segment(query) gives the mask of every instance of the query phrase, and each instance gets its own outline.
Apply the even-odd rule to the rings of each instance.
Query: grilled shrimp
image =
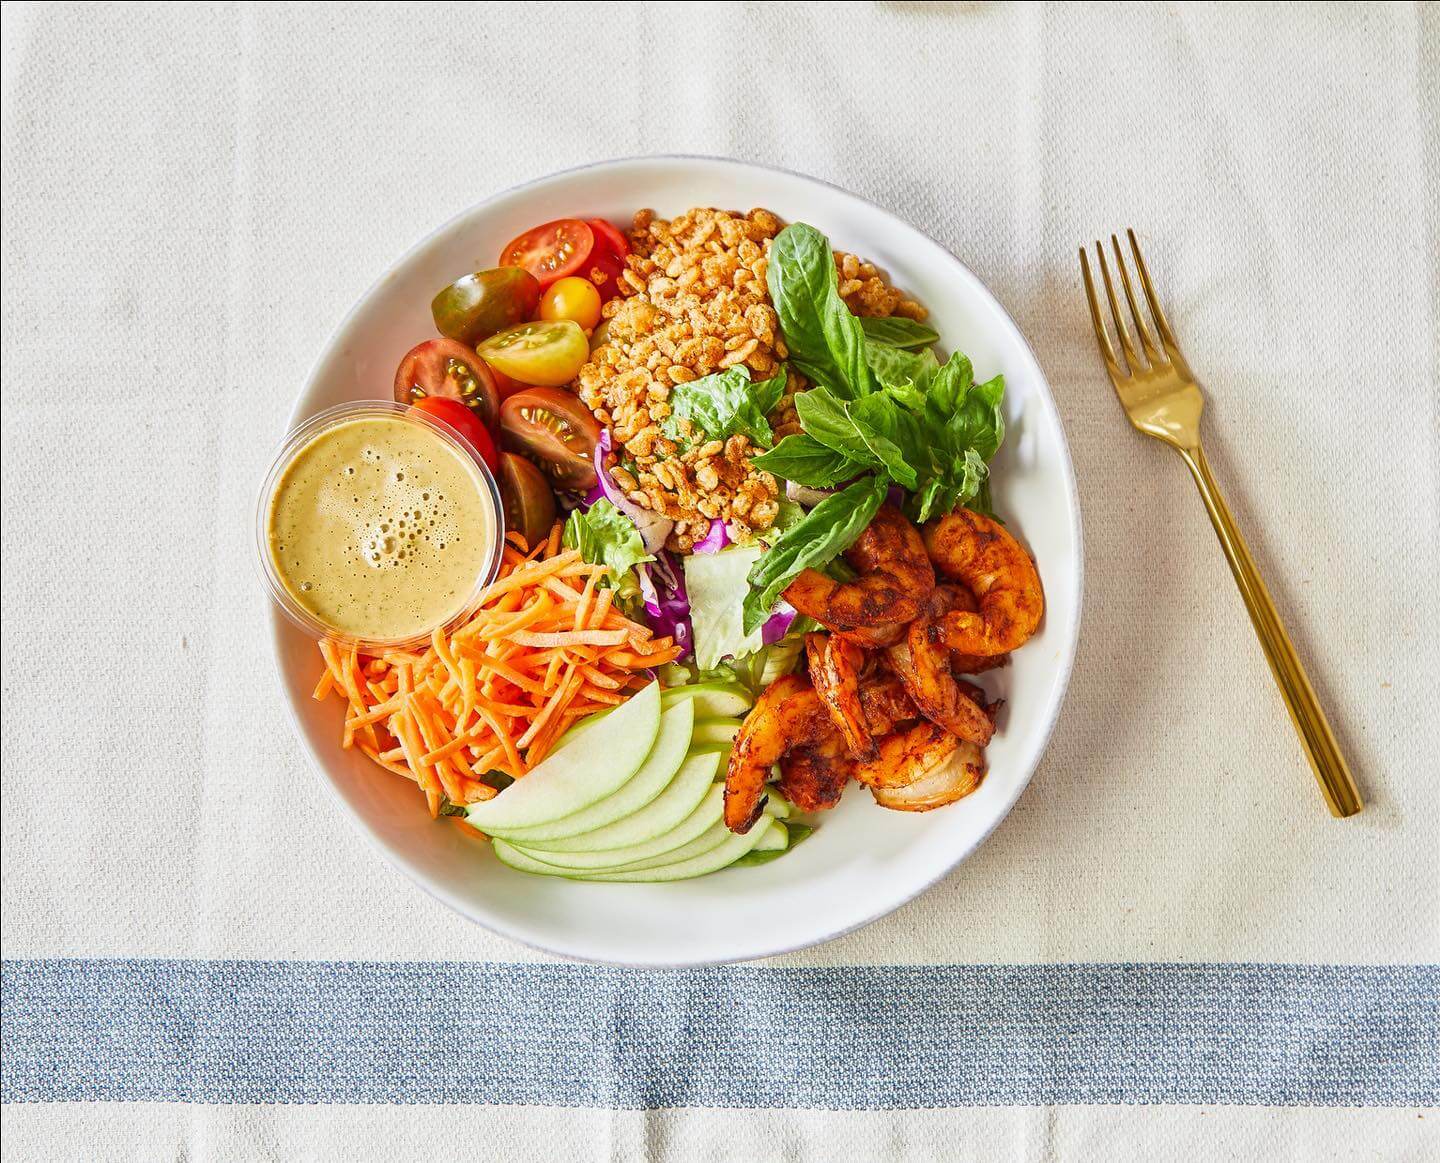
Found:
[[[902,621],[881,626],[869,627],[858,627],[847,630],[833,630],[832,635],[850,643],[868,649],[875,649],[889,646],[903,638],[907,624]]]
[[[925,609],[910,625],[905,639],[888,649],[887,658],[907,693],[926,718],[962,739],[985,745],[993,735],[993,723],[983,708],[957,682],[952,672],[950,652],[938,638],[936,631],[940,622],[951,610],[951,586],[939,586],[932,594]]]
[[[953,803],[979,788],[986,772],[984,752],[977,744],[962,740],[955,752],[945,764],[903,787],[871,787],[872,794],[879,805],[893,810],[926,811]]]
[[[910,726],[877,739],[874,757],[856,763],[853,772],[855,778],[873,789],[898,789],[907,787],[923,779],[949,760],[961,742],[957,737],[935,723],[923,719]]]
[[[821,633],[809,633],[804,639],[811,683],[850,752],[858,757],[870,751],[870,732],[860,698],[860,671],[866,660],[861,648],[842,639]]]
[[[847,752],[847,744],[838,731],[818,731],[816,741],[791,749],[781,760],[778,787],[782,795],[801,811],[819,811],[831,809],[838,803],[851,776],[851,765]]]
[[[963,675],[973,675],[1008,665],[1010,660],[1009,653],[989,656],[973,655],[951,650],[950,666],[952,673]],[[943,583],[937,586],[937,591],[944,586],[952,608],[974,613],[979,613],[979,604],[969,590],[959,584]]]
[[[895,506],[885,504],[844,556],[860,575],[854,582],[839,582],[814,569],[806,569],[784,590],[784,597],[793,607],[831,629],[850,631],[907,622],[914,618],[935,585],[934,571],[918,531]]]
[[[1011,534],[994,520],[966,509],[959,509],[924,526],[923,539],[930,558],[944,577],[962,584],[974,595],[979,607],[978,613],[953,608],[937,622],[940,639],[951,649],[970,655],[993,656],[1016,650],[1033,634],[1044,611],[1043,589],[1033,561]]]
[[[791,704],[792,696],[810,689],[798,675],[787,675],[779,678],[762,693],[744,721],[735,739],[727,769],[724,797],[724,818],[727,828],[736,833],[746,833],[758,819],[765,801],[764,788],[772,767],[783,757],[795,732],[797,713],[806,714]]]

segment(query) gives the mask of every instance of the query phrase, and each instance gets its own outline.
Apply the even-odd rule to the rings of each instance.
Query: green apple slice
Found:
[[[651,750],[635,775],[612,794],[587,807],[549,823],[518,829],[491,827],[492,834],[521,845],[576,836],[603,827],[639,811],[659,796],[672,781],[687,755],[693,724],[694,707],[690,701],[683,701],[661,714],[659,733]]]
[[[717,752],[690,753],[665,791],[640,810],[594,831],[551,841],[527,841],[524,846],[547,861],[553,853],[593,853],[642,845],[665,837],[695,812],[720,770],[721,758]],[[676,847],[690,837],[685,837],[674,842]],[[658,848],[644,854],[649,855],[666,849]]]
[[[694,724],[693,745],[705,745],[716,744],[728,747],[740,730],[741,723],[734,719],[701,719]]]
[[[653,682],[584,733],[585,745],[560,748],[495,798],[469,806],[467,820],[483,832],[492,827],[513,829],[546,823],[581,810],[614,793],[637,773],[654,745],[659,731],[660,712],[659,685]]]
[[[652,868],[590,873],[584,879],[605,882],[662,882],[683,880],[705,875],[725,868],[755,848],[766,836],[768,830],[753,826],[749,833],[741,835],[730,833],[716,846],[691,858]]]
[[[524,848],[506,844],[506,848],[545,866],[550,873],[562,875],[576,875],[592,869],[610,869],[657,857],[664,863],[672,852],[693,842],[718,824],[723,825],[723,784],[715,784],[688,817],[670,829],[643,842],[623,848],[595,851],[563,852]],[[497,848],[497,854],[505,858],[505,854]]]
[[[683,700],[694,701],[696,720],[728,717],[741,718],[747,714],[753,704],[753,700],[745,689],[736,682],[717,681],[671,688],[662,692],[662,707],[674,705]]]

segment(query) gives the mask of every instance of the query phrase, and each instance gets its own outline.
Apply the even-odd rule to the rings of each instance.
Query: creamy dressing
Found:
[[[491,562],[496,531],[493,503],[474,462],[426,425],[393,415],[357,418],[324,429],[296,453],[275,488],[268,512],[268,547],[275,569],[293,600],[335,633],[371,641],[398,640],[425,634],[462,611]]]

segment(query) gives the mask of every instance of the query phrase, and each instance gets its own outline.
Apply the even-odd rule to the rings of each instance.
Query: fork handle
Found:
[[[1361,795],[1324,713],[1256,565],[1213,476],[1200,444],[1191,449],[1179,449],[1192,473],[1288,711],[1332,815],[1340,819],[1358,814],[1363,806]]]

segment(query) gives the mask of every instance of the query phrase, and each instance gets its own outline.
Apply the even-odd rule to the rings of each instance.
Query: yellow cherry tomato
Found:
[[[588,279],[576,277],[566,277],[558,280],[545,289],[541,298],[539,309],[540,319],[547,321],[571,320],[586,330],[596,327],[601,315],[601,298],[594,284]]]

